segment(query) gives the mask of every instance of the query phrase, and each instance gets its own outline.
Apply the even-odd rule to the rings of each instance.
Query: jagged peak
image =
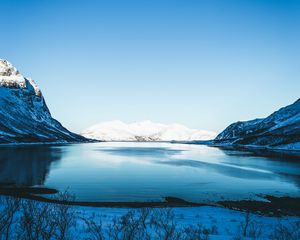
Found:
[[[4,59],[0,59],[0,86],[2,87],[15,88],[21,88],[23,89],[28,88],[27,84],[30,84],[34,90],[36,95],[40,97],[42,96],[41,90],[40,89],[33,79],[25,77],[18,71],[16,67],[13,66],[9,61]]]
[[[17,69],[8,61],[4,59],[0,59],[0,76],[21,76],[21,75]]]

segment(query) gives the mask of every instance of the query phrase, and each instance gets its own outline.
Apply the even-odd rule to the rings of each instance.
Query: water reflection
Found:
[[[182,153],[184,150],[175,149],[171,149],[166,147],[150,147],[152,148],[146,147],[115,147],[117,148],[98,149],[101,151],[116,155],[123,156],[130,156],[149,157],[165,157]]]
[[[247,153],[236,151],[223,151],[219,149],[196,145],[189,145],[162,143],[90,143],[59,146],[42,146],[0,147],[0,185],[11,184],[22,186],[42,185],[46,187],[61,190],[68,189],[75,194],[78,200],[91,201],[154,201],[159,200],[166,196],[172,196],[195,202],[205,200],[217,200],[222,198],[237,199],[247,198],[256,194],[266,194],[300,196],[300,161],[286,161],[280,158],[276,159],[256,156]]]
[[[166,160],[155,161],[159,164],[164,164],[174,166],[183,167],[181,166],[186,166],[196,168],[200,168],[208,170],[206,171],[216,172],[223,175],[231,177],[246,179],[271,179],[275,176],[270,171],[241,167],[228,164],[216,163],[210,163],[197,160],[174,160],[170,161]]]
[[[300,188],[300,157],[295,155],[296,156],[288,156],[284,154],[280,155],[268,155],[267,157],[257,156],[257,153],[253,152],[240,151],[230,150],[226,150],[220,149],[225,155],[230,157],[230,163],[232,166],[243,167],[241,166],[250,167],[256,169],[271,169],[272,172],[283,179],[294,182]]]
[[[0,147],[0,185],[32,186],[37,185],[43,185],[45,181],[46,177],[49,172],[51,168],[51,163],[58,161],[62,158],[62,151],[60,148],[48,146],[25,146],[21,147]]]

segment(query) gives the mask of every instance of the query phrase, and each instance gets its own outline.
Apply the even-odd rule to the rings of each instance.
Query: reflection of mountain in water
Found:
[[[48,173],[52,162],[59,161],[62,156],[62,152],[60,148],[48,146],[24,146],[22,147],[0,147],[0,186],[11,184],[19,186],[26,186],[41,185],[43,184]]]
[[[150,147],[152,148],[146,147],[117,147],[113,148],[101,149],[102,152],[106,152],[115,155],[122,156],[126,156],[137,157],[135,156],[142,157],[167,157],[173,155],[179,154],[184,151],[182,150],[172,149],[165,147]]]
[[[300,190],[300,166],[299,157],[296,156],[282,155],[281,156],[265,153],[266,157],[263,158],[265,162],[263,166],[257,166],[257,161],[253,161],[257,156],[262,155],[259,150],[254,150],[250,152],[244,152],[233,150],[219,149],[226,155],[231,157],[233,156],[237,157],[252,156],[252,164],[248,163],[250,162],[245,163],[249,166],[254,168],[259,167],[269,168],[280,177],[283,179],[288,179],[296,184]],[[235,158],[231,158],[231,164],[233,165],[237,164],[240,165],[244,162],[238,161],[235,164]]]

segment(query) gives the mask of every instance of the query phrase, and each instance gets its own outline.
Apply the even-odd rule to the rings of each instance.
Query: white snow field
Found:
[[[300,218],[292,216],[280,217],[273,217],[243,212],[228,209],[219,207],[201,206],[203,207],[193,207],[169,208],[174,215],[173,221],[177,231],[181,232],[181,230],[186,228],[189,226],[196,227],[200,226],[204,229],[208,229],[209,233],[208,236],[203,235],[200,239],[223,240],[235,240],[233,239],[249,240],[272,239],[273,235],[277,233],[278,228],[285,228],[289,231],[294,231],[297,226],[300,225]],[[114,219],[122,217],[130,211],[137,211],[137,215],[139,210],[122,208],[104,208],[82,207],[75,207],[77,213],[81,218],[92,219],[96,224],[101,222],[104,231],[111,225]],[[85,228],[85,223],[80,219],[77,223],[77,232],[83,232]],[[154,240],[156,239],[155,230],[151,228],[148,229]],[[246,236],[243,236],[244,227],[247,221],[249,225],[246,231]],[[158,210],[160,214],[160,209],[154,209],[154,211]],[[162,215],[164,215],[164,208],[162,211]],[[168,239],[177,239],[169,237]],[[298,235],[300,230],[298,229]]]
[[[180,141],[203,140],[208,140],[213,139],[216,135],[216,133],[211,131],[191,129],[179,124],[174,124],[166,125],[168,124],[155,123],[150,121],[146,121],[130,123],[125,123],[116,119],[115,121],[104,122],[92,126],[82,131],[81,135],[88,138],[106,141],[169,141],[176,140]]]
[[[58,205],[47,204],[33,201],[29,201],[22,205],[21,210],[15,212],[8,232],[10,239],[18,239],[25,237],[29,234],[38,237],[29,239],[79,239],[104,240],[108,239],[157,240],[163,239],[174,240],[209,240],[233,240],[237,239],[250,240],[264,240],[268,239],[279,240],[297,240],[300,235],[300,218],[292,216],[284,217],[273,217],[236,211],[218,207],[201,206],[203,207],[169,208],[140,209],[118,208],[72,207],[66,207]],[[5,205],[0,203],[0,218]],[[0,228],[0,238],[7,233]],[[51,217],[53,212],[57,214],[53,217],[57,219],[57,224]],[[43,232],[49,234],[48,238],[43,238]],[[34,221],[26,222],[26,218],[30,219],[32,216]],[[62,230],[63,229],[64,238],[59,238]]]

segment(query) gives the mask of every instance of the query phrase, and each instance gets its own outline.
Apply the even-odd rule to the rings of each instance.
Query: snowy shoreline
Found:
[[[205,145],[209,147],[214,147],[231,150],[244,151],[249,151],[262,150],[286,153],[291,153],[300,154],[300,149],[279,148],[263,146],[251,145],[229,144],[224,144],[212,143],[213,140],[198,141],[174,141],[176,140],[169,141],[165,141],[161,140],[157,141],[145,141],[129,140],[119,141],[121,140],[111,141],[107,141],[92,139],[87,139],[87,141],[75,142],[64,141],[46,142],[26,142],[4,143],[0,143],[0,146],[10,146],[33,145],[57,145],[64,144],[62,145],[71,144],[79,144],[100,142],[109,143],[145,143],[152,143],[150,142],[159,143],[163,143],[182,144],[201,145]]]
[[[300,216],[300,197],[283,196],[261,195],[254,199],[242,199],[212,200],[209,202],[190,202],[180,198],[169,196],[164,198],[160,201],[130,201],[126,202],[118,201],[83,201],[77,200],[75,196],[71,199],[61,201],[59,197],[61,193],[56,189],[44,187],[27,187],[5,186],[0,186],[0,196],[8,196],[37,201],[44,203],[70,205],[68,206],[81,207],[108,208],[131,208],[135,209],[148,208],[195,208],[204,206],[221,208],[254,213],[271,216]]]
[[[10,228],[11,239],[20,234],[18,229],[23,227],[22,222],[22,217],[33,214],[36,222],[32,222],[32,226],[27,224],[25,229],[29,229],[36,234],[42,234],[43,229],[37,229],[33,226],[51,226],[55,227],[56,221],[51,218],[52,212],[61,213],[63,217],[58,219],[58,228],[61,223],[67,223],[64,234],[72,239],[130,239],[125,237],[130,233],[137,239],[208,239],[216,240],[237,239],[281,239],[279,234],[291,233],[297,237],[299,233],[298,227],[300,222],[300,217],[287,216],[281,217],[267,216],[217,207],[206,206],[179,208],[161,208],[157,209],[149,208],[140,209],[126,208],[103,208],[72,206],[60,207],[55,204],[43,203],[35,201],[28,201],[22,203],[16,212],[12,215],[14,220]],[[5,211],[5,201],[0,202],[0,209]],[[111,238],[113,233],[114,236],[123,236],[126,238]],[[166,234],[170,234],[169,238],[165,238]],[[145,238],[145,233],[150,238]],[[96,236],[102,236],[102,238],[96,238]],[[202,238],[195,238],[200,235]],[[0,200],[4,200],[1,196]]]

